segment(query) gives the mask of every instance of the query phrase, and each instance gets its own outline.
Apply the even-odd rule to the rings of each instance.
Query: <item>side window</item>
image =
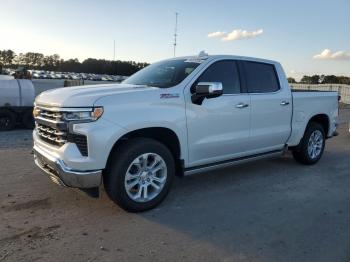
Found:
[[[275,70],[273,65],[269,64],[262,63],[256,62],[251,62],[245,61],[244,64],[246,82],[247,88],[249,93],[265,93],[274,92],[279,90],[279,84]]]
[[[223,94],[235,94],[240,93],[240,84],[238,71],[237,66],[235,61],[229,60],[222,61],[216,62],[208,67],[204,73],[197,79],[196,83],[201,82],[221,82],[223,85]]]

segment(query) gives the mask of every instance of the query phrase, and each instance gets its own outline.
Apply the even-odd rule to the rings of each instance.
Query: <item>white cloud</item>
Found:
[[[224,37],[221,39],[224,41],[231,41],[245,39],[253,38],[262,34],[263,34],[263,29],[261,29],[254,31],[249,31],[240,29],[236,29],[229,33]]]
[[[217,31],[215,32],[209,33],[208,36],[210,38],[218,37],[222,37],[222,36],[226,35],[226,32]]]
[[[253,38],[263,34],[263,29],[259,29],[255,31],[249,31],[240,29],[236,29],[229,33],[227,33],[222,31],[218,31],[210,33],[208,35],[209,38],[215,38],[213,37],[220,38],[221,38],[222,41],[233,41],[237,40]]]
[[[292,69],[288,71],[286,71],[288,77],[292,77],[293,78],[297,81],[301,81],[299,80],[301,79],[303,75],[307,75],[307,73],[303,72],[293,69]]]
[[[350,53],[348,52],[341,51],[333,52],[329,49],[325,49],[319,54],[317,54],[312,57],[315,59],[332,60],[350,60]]]

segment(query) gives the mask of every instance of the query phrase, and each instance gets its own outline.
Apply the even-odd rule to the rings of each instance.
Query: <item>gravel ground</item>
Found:
[[[341,111],[340,136],[327,141],[325,154],[319,163],[313,166],[303,166],[296,163],[289,154],[280,158],[266,160],[188,177],[175,179],[174,185],[168,197],[160,207],[146,213],[136,214],[127,213],[112,203],[103,192],[100,199],[92,199],[78,191],[60,187],[54,184],[34,166],[31,151],[31,131],[21,130],[0,133],[0,261],[183,261],[340,261],[350,261],[350,160],[350,138],[347,125],[350,119],[350,109]]]

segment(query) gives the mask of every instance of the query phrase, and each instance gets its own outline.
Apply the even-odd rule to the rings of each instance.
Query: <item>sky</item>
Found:
[[[51,1],[43,0],[0,0],[0,49],[12,49],[17,53],[38,52],[48,55],[57,53],[64,59],[77,58],[81,61],[89,57],[113,60],[114,41],[117,60],[131,60],[139,62],[153,62],[173,56],[175,12],[178,12],[178,43],[175,56],[195,55],[204,50],[210,54],[223,54],[248,56],[272,59],[281,62],[288,76],[299,78],[305,74],[333,74],[350,76],[350,0],[239,0],[201,0],[124,0],[69,0]]]

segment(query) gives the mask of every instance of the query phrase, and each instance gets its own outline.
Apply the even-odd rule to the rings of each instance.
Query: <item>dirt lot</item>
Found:
[[[128,214],[112,203],[103,192],[101,199],[92,199],[77,191],[57,186],[35,168],[32,160],[30,131],[23,130],[0,133],[0,261],[269,261],[350,261],[350,139],[346,124],[350,119],[350,109],[341,111],[340,135],[334,139],[328,140],[324,157],[316,166],[303,166],[296,163],[289,154],[280,158],[262,161],[222,170],[188,177],[176,179],[171,193],[159,208],[142,214]]]

